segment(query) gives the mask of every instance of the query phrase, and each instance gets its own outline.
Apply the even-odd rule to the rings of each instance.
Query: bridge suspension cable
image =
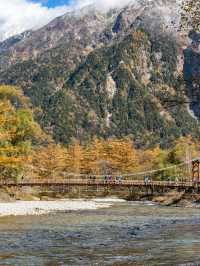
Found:
[[[114,174],[120,176],[127,178],[133,177],[140,176],[150,175],[162,172],[169,170],[176,170],[180,167],[186,166],[191,164],[196,161],[200,161],[200,157],[196,157],[198,158],[194,158],[188,161],[183,162],[179,164],[173,165],[166,167],[140,172],[128,173],[130,174],[124,173],[123,173]],[[89,177],[102,178],[102,177],[110,175],[105,173],[100,175],[92,174],[93,173],[87,174],[81,174],[65,172],[63,172],[61,173],[69,177],[77,177],[75,176],[81,177],[85,177],[85,178]],[[48,171],[47,169],[43,168],[38,168],[42,171]],[[31,165],[32,170],[35,169],[37,168]]]

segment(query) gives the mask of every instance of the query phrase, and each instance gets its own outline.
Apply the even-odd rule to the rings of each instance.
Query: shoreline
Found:
[[[112,206],[117,203],[121,203],[126,201],[123,200],[114,198],[101,199],[97,198],[97,199],[90,200],[84,199],[62,199],[58,200],[40,201],[20,201],[20,200],[13,202],[8,202],[0,203],[0,219],[1,217],[12,216],[18,216],[37,215],[41,215],[59,212],[75,211],[88,210],[95,210],[104,208],[108,208]]]
[[[98,191],[74,191],[74,193],[66,192],[62,193],[54,191],[50,193],[46,191],[31,190],[30,188],[27,190],[18,189],[14,191],[6,187],[0,189],[0,217],[24,215],[38,215],[61,211],[93,210],[101,208],[108,208],[118,203],[125,202],[148,202],[154,205],[154,204],[162,206],[170,206],[188,208],[200,208],[200,194],[193,195],[192,193],[187,193],[184,191],[180,192],[173,190],[166,192],[161,195],[141,195],[138,191],[134,191],[134,193],[125,193],[121,190],[119,194],[115,191],[110,191],[110,193],[98,193]]]
[[[0,202],[0,218],[7,217],[27,216],[36,215],[45,215],[53,213],[63,212],[95,210],[107,208],[110,208],[115,205],[121,203],[130,202],[134,202],[140,204],[145,204],[151,206],[155,206],[172,207],[187,208],[191,208],[200,209],[200,204],[184,200],[183,200],[178,203],[167,204],[163,201],[135,200],[127,200],[114,197],[107,197],[105,198],[94,198],[88,199],[84,198],[80,199],[68,199],[64,198],[62,199],[36,200],[27,201],[19,200],[14,201],[10,202]],[[169,202],[169,199],[166,200]]]

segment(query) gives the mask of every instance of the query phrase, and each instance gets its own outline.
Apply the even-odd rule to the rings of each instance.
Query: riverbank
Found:
[[[17,188],[13,189],[6,187],[0,189],[0,216],[19,215],[31,215],[35,214],[38,215],[47,213],[60,211],[85,210],[92,210],[100,208],[109,208],[115,201],[138,201],[142,202],[149,201],[155,204],[163,206],[171,206],[193,208],[200,208],[200,194],[187,193],[184,191],[180,192],[173,190],[167,192],[160,195],[154,195],[150,194],[142,195],[136,191],[133,193],[125,193],[125,191],[105,191],[83,191],[78,190],[61,192],[59,191],[41,191],[35,188]]]
[[[170,190],[167,192],[163,193],[160,195],[152,195],[152,194],[140,197],[137,193],[128,197],[128,200],[133,201],[140,201],[147,200],[159,205],[164,206],[168,206],[192,208],[200,208],[200,194],[195,194],[188,192],[184,191]]]
[[[0,203],[0,217],[7,216],[16,216],[33,215],[37,215],[48,214],[54,212],[65,212],[85,210],[95,210],[103,208],[108,208],[112,206],[112,205],[116,203],[123,202],[123,200],[121,200],[113,198],[108,198],[110,199],[97,199],[89,200],[81,199],[71,200],[67,199],[50,201],[20,201],[5,203]]]
[[[197,194],[195,195],[188,193],[183,192],[185,191],[179,192],[175,190],[173,190],[161,196],[153,197],[152,201],[162,206],[172,206],[183,207],[187,207],[200,208],[200,193],[199,195]]]

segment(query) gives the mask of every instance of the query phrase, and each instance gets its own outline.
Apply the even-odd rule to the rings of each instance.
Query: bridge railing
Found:
[[[133,186],[151,186],[172,187],[192,187],[199,184],[197,184],[189,180],[184,182],[168,181],[155,181],[145,182],[142,180],[109,180],[107,181],[99,179],[92,180],[90,179],[75,178],[73,179],[55,179],[57,180],[50,179],[46,179],[22,180],[21,182],[7,181],[0,180],[0,185],[10,186],[14,185],[15,186],[22,186],[26,185],[26,186],[30,185],[31,186],[36,185],[40,186],[45,185],[49,186],[52,185],[102,185],[106,186],[106,185],[110,186],[114,185]]]

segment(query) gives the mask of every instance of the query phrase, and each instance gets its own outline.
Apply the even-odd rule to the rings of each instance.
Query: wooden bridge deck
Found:
[[[199,186],[200,188],[200,183],[197,184],[191,181],[185,182],[163,181],[154,181],[147,183],[143,181],[139,180],[124,180],[120,182],[116,181],[108,181],[106,182],[102,180],[98,180],[92,181],[88,179],[71,179],[55,180],[49,179],[51,180],[43,180],[25,181],[17,182],[19,183],[13,182],[6,182],[0,181],[0,186],[11,186],[9,187],[17,186],[21,187],[32,186],[30,187],[39,186],[106,186],[115,187],[119,186],[124,187],[152,187],[167,188],[171,189],[176,188],[195,188]]]

